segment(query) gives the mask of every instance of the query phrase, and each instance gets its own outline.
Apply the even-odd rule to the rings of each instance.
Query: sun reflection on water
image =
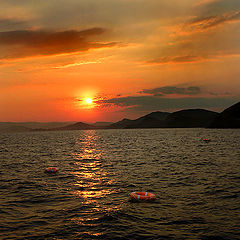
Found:
[[[113,192],[110,190],[97,190],[97,188],[92,188],[92,190],[81,191],[77,191],[76,195],[77,195],[87,200],[91,198],[97,199],[95,198],[101,198],[105,197]]]
[[[112,203],[111,194],[117,193],[117,190],[113,186],[116,181],[113,177],[104,167],[104,160],[100,137],[96,133],[95,131],[85,131],[84,134],[79,136],[79,139],[77,139],[74,151],[71,155],[74,157],[75,161],[72,173],[75,177],[74,188],[73,194],[79,198],[84,207],[84,211],[81,213],[81,217],[76,217],[71,220],[79,225],[90,226],[95,226],[95,222],[99,220],[104,214],[108,214],[120,210],[119,206],[114,206]],[[99,233],[93,233],[96,234],[101,234]]]

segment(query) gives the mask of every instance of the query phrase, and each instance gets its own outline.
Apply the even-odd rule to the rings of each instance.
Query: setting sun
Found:
[[[87,104],[92,104],[93,100],[90,98],[86,98],[85,101]]]

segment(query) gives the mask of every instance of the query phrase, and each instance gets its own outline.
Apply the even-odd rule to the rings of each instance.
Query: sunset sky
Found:
[[[27,0],[0,0],[0,121],[81,121],[85,122],[108,121],[118,121],[125,117],[133,119],[153,111],[172,111],[189,108],[203,108],[211,110],[220,111],[240,100],[240,0],[67,0],[45,0],[41,1]]]

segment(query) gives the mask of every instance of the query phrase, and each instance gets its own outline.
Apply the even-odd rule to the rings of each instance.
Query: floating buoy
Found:
[[[149,202],[154,201],[156,200],[156,196],[152,193],[146,192],[132,192],[130,195],[130,200],[137,202],[147,202],[145,201]]]
[[[205,142],[210,142],[212,140],[210,139],[206,138],[202,140]]]
[[[60,170],[58,169],[60,168],[53,167],[49,167],[45,169],[45,172],[50,173],[55,173]]]

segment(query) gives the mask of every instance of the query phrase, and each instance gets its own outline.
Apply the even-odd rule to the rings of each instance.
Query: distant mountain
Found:
[[[202,109],[186,109],[188,110],[183,110],[172,113],[162,112],[157,111],[146,115],[135,120],[124,119],[116,123],[110,125],[109,128],[128,128],[126,129],[133,128],[185,128],[204,127],[208,126],[211,121],[218,115],[218,113]]]
[[[76,122],[78,123],[73,124],[58,128],[53,128],[49,130],[53,130],[56,131],[71,130],[87,130],[96,129],[96,127],[89,124],[84,123],[80,122]]]
[[[112,124],[108,126],[108,128],[113,129],[117,128],[116,129],[120,128],[118,129],[123,129],[130,125],[131,125],[132,121],[133,121],[135,120],[131,120],[129,119],[126,118],[122,119],[122,120]]]
[[[202,109],[188,109],[175,112],[171,113],[157,111],[138,118],[134,120],[131,120],[126,118],[122,120],[115,123],[107,122],[97,122],[94,124],[89,124],[81,122],[74,122],[70,124],[70,122],[52,122],[48,123],[28,122],[23,123],[9,122],[0,122],[0,132],[16,132],[39,131],[52,131],[75,130],[109,129],[120,129],[143,128],[194,128],[198,127],[223,128],[240,128],[240,102],[226,109],[222,113],[218,113]]]
[[[93,124],[90,124],[97,127],[102,127],[111,125],[112,124],[114,123],[112,122],[97,122]]]
[[[169,114],[170,113],[157,111],[158,112],[153,112],[144,116],[141,117],[134,120],[126,119],[124,119],[120,121],[110,125],[109,128],[122,128],[126,129],[135,128],[148,128],[163,127],[164,125],[164,121]]]
[[[32,130],[33,129],[22,126],[11,126],[9,127],[1,128],[0,131],[0,133],[6,133],[21,132],[28,132]]]
[[[188,128],[203,127],[207,127],[209,124],[219,113],[202,109],[186,109],[188,110],[183,110],[172,113],[168,115],[165,121],[165,127],[172,128]]]
[[[240,128],[240,102],[237,103],[226,109],[217,116],[216,117],[209,125],[210,128]]]
[[[75,123],[77,122],[0,122],[0,132],[3,129],[14,127],[25,127],[31,129],[47,129],[61,127]]]
[[[170,113],[157,111],[158,112],[153,112],[137,119],[132,121],[131,124],[126,127],[127,128],[153,128],[164,127],[165,125],[165,121],[167,117]]]

